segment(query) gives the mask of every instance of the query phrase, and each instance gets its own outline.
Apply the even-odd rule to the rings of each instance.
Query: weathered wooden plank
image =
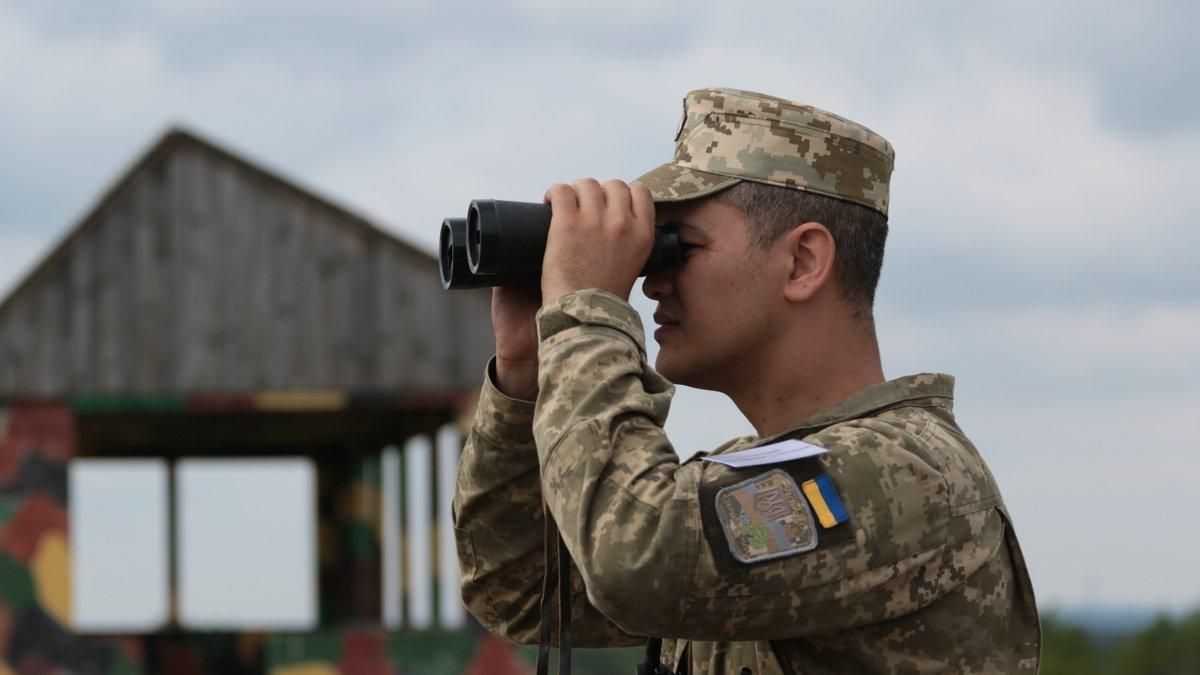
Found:
[[[274,384],[280,388],[294,378],[293,364],[298,346],[296,336],[296,277],[301,248],[301,232],[299,224],[300,205],[295,203],[280,203],[277,208],[269,212],[272,251],[268,284],[271,301],[268,310],[270,324],[268,338],[271,346],[266,355],[268,362],[266,384]]]
[[[185,336],[190,329],[189,313],[186,305],[189,295],[187,267],[190,255],[187,245],[185,222],[185,201],[187,173],[183,153],[174,152],[164,160],[164,180],[166,187],[166,202],[164,206],[166,244],[163,251],[164,273],[164,291],[170,295],[165,299],[163,319],[165,324],[160,338],[169,344],[163,351],[169,355],[169,372],[164,373],[164,384],[171,392],[184,393],[190,366],[185,348]]]
[[[317,387],[339,388],[343,386],[345,369],[345,356],[348,349],[348,301],[349,295],[347,261],[343,247],[345,237],[331,221],[328,213],[318,212],[314,225],[317,229],[319,245],[318,257],[320,262],[319,285],[315,292],[321,297],[322,319],[325,341],[317,358],[319,363]]]
[[[411,275],[408,267],[402,264],[397,253],[393,251],[390,257],[390,284],[392,300],[385,319],[389,324],[389,339],[385,347],[389,350],[389,359],[393,386],[399,388],[415,382],[416,370],[413,348],[413,336],[410,327],[414,309],[413,302],[415,297],[409,283]]]
[[[245,301],[246,247],[244,222],[240,214],[244,212],[243,197],[243,182],[226,163],[213,162],[212,166],[213,184],[211,197],[214,256],[206,267],[210,271],[209,282],[216,290],[217,302],[214,314],[217,328],[213,347],[216,371],[214,377],[217,388],[237,392],[249,390],[242,364],[245,323],[253,320]]]
[[[323,369],[323,364],[319,363],[325,340],[324,334],[323,299],[319,291],[319,273],[320,231],[316,226],[311,208],[306,205],[299,205],[297,225],[299,231],[300,255],[292,272],[295,285],[296,304],[295,309],[296,319],[291,337],[295,341],[296,349],[293,356],[291,376],[286,379],[288,386],[299,388],[317,388]]]
[[[16,393],[31,393],[32,385],[29,371],[30,351],[30,338],[32,331],[29,324],[30,318],[28,309],[32,296],[20,297],[9,308],[9,322],[8,327],[9,348],[13,357],[9,363]]]
[[[135,256],[135,245],[137,220],[142,216],[135,201],[136,192],[126,191],[122,212],[116,224],[120,233],[118,255],[124,260],[118,277],[119,297],[118,371],[115,375],[119,392],[128,393],[136,390],[136,377],[139,359],[137,334],[138,328],[138,280]]]
[[[376,390],[380,388],[379,355],[380,326],[379,315],[374,309],[378,304],[380,292],[378,277],[381,254],[380,241],[364,239],[359,260],[353,267],[356,275],[352,299],[352,351],[354,359],[354,366],[351,377],[360,389]]]
[[[217,229],[213,209],[214,172],[202,156],[191,151],[184,155],[187,169],[185,187],[184,233],[189,253],[186,270],[189,297],[185,307],[190,318],[191,330],[183,336],[186,341],[183,348],[188,357],[190,371],[184,385],[187,392],[219,391],[217,352],[220,348],[222,327],[217,316],[221,299],[219,286],[214,283],[214,277],[219,276]]]
[[[402,382],[401,361],[398,357],[402,352],[397,346],[401,333],[398,326],[396,307],[400,301],[401,290],[397,281],[397,268],[395,255],[389,250],[381,250],[377,265],[377,280],[379,291],[373,310],[378,318],[377,348],[378,354],[378,379],[380,388],[388,387],[388,383]]]
[[[68,268],[60,264],[49,280],[48,292],[41,311],[41,324],[37,341],[40,345],[41,363],[37,366],[40,372],[39,393],[44,396],[52,396],[55,392],[65,390],[66,374],[69,368],[69,352],[67,345],[70,327],[69,286]]]
[[[48,336],[47,331],[52,330],[50,323],[55,294],[54,275],[50,274],[42,279],[38,293],[30,297],[28,318],[27,318],[29,333],[28,344],[29,354],[28,365],[34,393],[40,396],[46,393],[50,358],[47,352],[51,349],[49,342],[52,338],[52,332]]]
[[[0,392],[48,394],[245,392],[259,389],[338,388],[356,391],[475,387],[492,345],[487,291],[447,294],[441,289],[433,261],[327,204],[266,178],[210,148],[182,142],[158,161],[145,165],[95,213],[58,258],[58,270],[46,273],[4,308],[0,328]]]
[[[199,300],[195,273],[197,250],[194,243],[192,180],[195,166],[187,152],[179,151],[172,158],[169,169],[169,178],[173,200],[170,211],[172,215],[172,233],[176,255],[175,277],[176,281],[176,295],[173,311],[173,342],[176,355],[175,390],[181,393],[189,391],[198,379],[196,373],[202,366],[198,343],[193,337],[198,331],[198,313],[192,310]]]
[[[245,375],[244,383],[251,391],[268,387],[270,381],[267,369],[267,356],[271,351],[270,327],[273,315],[271,300],[271,277],[277,272],[273,263],[275,252],[271,246],[271,233],[270,226],[272,214],[282,208],[279,198],[256,183],[247,187],[243,209],[245,219],[243,223],[248,238],[245,277],[245,288],[246,312],[251,318],[243,324],[245,340],[242,356]]]
[[[66,387],[68,391],[92,391],[92,378],[95,372],[96,349],[97,341],[95,335],[96,325],[95,262],[94,229],[85,229],[73,242],[66,265],[69,271],[71,308],[71,329],[68,337],[70,354],[67,366],[69,370]]]
[[[149,314],[144,320],[142,337],[145,341],[142,346],[149,354],[147,362],[149,368],[144,393],[165,394],[176,391],[173,386],[176,370],[176,355],[175,334],[171,329],[177,288],[175,235],[170,223],[172,195],[167,161],[158,161],[151,168],[146,190],[148,206],[145,216],[149,247],[141,283],[145,285],[144,308]]]
[[[132,320],[123,338],[129,345],[132,361],[129,383],[132,391],[151,392],[155,391],[155,354],[161,343],[154,334],[158,308],[155,300],[159,287],[160,274],[154,265],[154,250],[156,246],[153,212],[162,190],[154,178],[154,172],[145,172],[130,188],[132,203],[130,223],[132,247],[129,262],[131,270],[131,286],[128,304],[133,306]]]
[[[124,262],[119,255],[119,233],[111,219],[111,209],[101,213],[95,242],[97,247],[96,291],[97,295],[97,343],[98,360],[96,367],[96,385],[98,393],[117,393],[118,383],[120,327],[119,322],[119,290],[117,276]]]

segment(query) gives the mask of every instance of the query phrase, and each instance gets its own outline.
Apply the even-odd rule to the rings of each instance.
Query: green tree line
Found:
[[[1178,619],[1173,619],[1163,616],[1144,629],[1123,635],[1100,636],[1089,633],[1080,627],[1051,614],[1043,617],[1043,661],[1041,673],[1047,675],[1178,675],[1200,673],[1200,610]]]

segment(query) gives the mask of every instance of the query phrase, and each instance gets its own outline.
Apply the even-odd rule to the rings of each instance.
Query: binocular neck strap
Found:
[[[637,666],[636,675],[689,675],[690,643],[685,646],[685,654],[681,669],[677,672],[673,672],[668,665],[661,662],[662,638],[652,637],[647,639],[644,662]]]
[[[543,501],[543,512],[545,524],[544,535],[544,572],[540,610],[539,642],[536,669],[537,675],[548,675],[551,634],[551,617],[554,613],[554,590],[557,585],[559,637],[559,675],[571,675],[571,596],[570,555],[548,508]]]

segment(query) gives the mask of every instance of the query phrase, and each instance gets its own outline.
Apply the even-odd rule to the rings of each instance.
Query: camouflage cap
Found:
[[[690,91],[684,99],[684,115],[676,135],[674,159],[637,179],[649,188],[656,202],[682,201],[709,195],[745,180],[809,191],[854,202],[887,214],[889,182],[894,162],[894,150],[887,140],[863,126],[817,108],[758,93],[732,89],[714,88]]]

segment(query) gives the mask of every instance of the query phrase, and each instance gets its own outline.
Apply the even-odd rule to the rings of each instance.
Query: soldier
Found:
[[[704,89],[687,94],[673,160],[633,182],[584,180],[553,186],[545,193],[553,212],[540,289],[496,288],[492,310],[497,342],[460,466],[454,508],[464,602],[488,630],[520,643],[537,643],[546,508],[569,551],[572,637],[576,646],[629,646],[649,636],[663,637],[663,663],[679,674],[1034,672],[1039,663],[1040,633],[1032,586],[996,481],[952,415],[953,377],[927,373],[884,381],[871,313],[883,252],[893,149],[887,141],[863,126],[812,107],[742,90]],[[675,382],[724,392],[758,431],[680,463],[663,430]],[[655,220],[679,224],[686,257],[678,267],[649,275],[643,291],[658,304],[654,337],[661,346],[654,368],[647,362],[642,323],[626,299],[649,251]],[[756,453],[774,461],[746,466]]]

